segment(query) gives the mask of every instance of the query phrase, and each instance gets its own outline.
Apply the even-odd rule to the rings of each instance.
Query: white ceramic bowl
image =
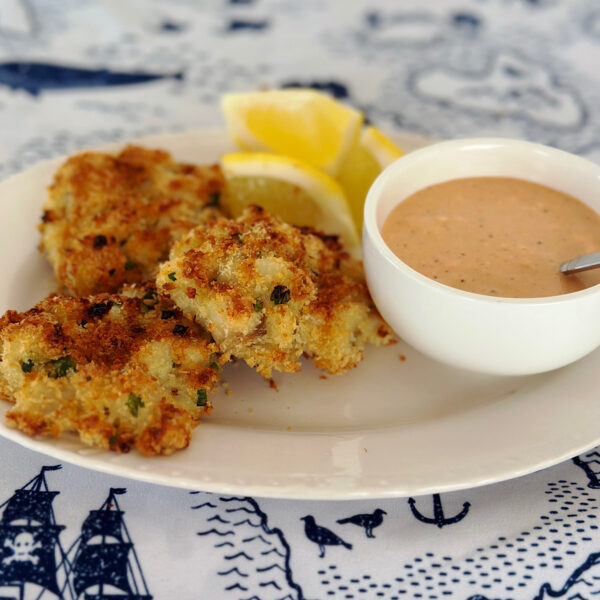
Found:
[[[363,244],[364,262],[369,289],[381,314],[399,336],[422,352],[444,363],[471,370],[504,375],[525,375],[554,369],[575,361],[600,346],[600,285],[570,294],[541,298],[499,298],[458,290],[435,281],[410,268],[391,251],[381,236],[381,227],[392,209],[414,192],[431,185],[453,179],[482,176],[506,176],[539,183],[574,196],[600,213],[600,166],[577,156],[545,146],[509,139],[482,138],[450,141],[432,145],[402,157],[385,169],[374,183],[367,196],[364,213]]]

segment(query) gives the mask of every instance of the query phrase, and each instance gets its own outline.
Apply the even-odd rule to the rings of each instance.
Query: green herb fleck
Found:
[[[127,405],[133,417],[138,417],[138,411],[140,407],[146,407],[141,397],[134,394],[135,393],[130,393],[127,401]]]
[[[211,369],[218,371],[219,370],[219,366],[217,362],[211,362],[209,365]]]
[[[254,309],[254,312],[260,312],[263,308],[263,303],[259,300],[257,300],[253,305]]]
[[[112,435],[109,439],[109,446],[112,447],[117,443],[117,439],[118,439],[116,435]]]
[[[219,206],[220,198],[220,192],[216,192],[210,195],[210,201],[204,206],[207,207],[217,207]]]
[[[204,389],[200,389],[198,390],[197,391],[197,400],[196,405],[199,407],[203,407],[207,405],[207,391]]]
[[[241,245],[243,244],[242,235],[241,233],[236,233],[231,236],[236,239],[239,244]]]
[[[172,281],[176,281],[176,276],[175,272],[172,272],[168,274],[168,278]]]
[[[49,364],[54,367],[53,371],[50,373],[50,377],[57,378],[65,377],[70,370],[76,371],[76,364],[70,357],[66,356],[55,360],[50,361]]]
[[[128,259],[125,263],[124,267],[126,271],[132,270],[136,268],[138,265],[134,262]]]
[[[24,373],[31,373],[34,365],[34,362],[30,359],[25,362],[23,362],[21,366]]]
[[[271,301],[276,305],[285,304],[289,301],[291,296],[290,291],[286,286],[281,285],[277,285],[273,290],[270,297]]]

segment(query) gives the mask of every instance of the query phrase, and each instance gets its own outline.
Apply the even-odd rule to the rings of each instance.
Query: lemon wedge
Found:
[[[302,161],[285,156],[265,153],[230,153],[221,157],[221,167],[226,180],[226,187],[221,202],[224,209],[234,217],[239,216],[246,206],[253,204],[259,205],[288,223],[300,226],[310,226],[327,234],[338,235],[347,250],[355,256],[360,255],[360,242],[345,195],[341,187],[334,179]]]
[[[363,211],[365,199],[370,187],[377,176],[384,168],[403,155],[402,150],[372,125],[364,128],[344,159],[337,177],[346,194],[352,215],[358,231],[362,231]]]
[[[323,93],[309,89],[288,89],[228,94],[223,97],[222,108],[230,136],[243,150],[275,153],[299,159],[333,176],[337,174],[342,160],[357,138],[363,121],[363,115],[358,111],[343,105]]]

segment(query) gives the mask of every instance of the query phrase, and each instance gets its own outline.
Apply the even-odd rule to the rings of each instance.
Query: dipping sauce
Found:
[[[386,219],[382,231],[383,238],[393,252],[413,269],[441,283],[467,291],[493,296],[523,298],[553,296],[578,291],[600,283],[600,270],[592,270],[575,275],[563,276],[558,270],[561,263],[572,258],[600,250],[600,216],[576,198],[547,187],[517,179],[498,177],[477,177],[449,181],[420,190],[399,204]]]

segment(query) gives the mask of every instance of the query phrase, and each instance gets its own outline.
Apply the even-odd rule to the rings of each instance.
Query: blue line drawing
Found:
[[[541,586],[540,591],[532,600],[542,600],[547,597],[555,598],[567,595],[572,599],[580,598],[583,599],[600,594],[600,582],[598,582],[597,577],[590,577],[589,571],[594,567],[600,563],[600,552],[596,552],[590,554],[584,562],[572,572],[561,589],[557,590],[553,590],[549,583],[545,583]]]
[[[337,99],[346,99],[350,97],[350,93],[347,84],[335,80],[319,81],[315,80],[309,81],[304,81],[293,80],[289,81],[285,81],[281,85],[282,88],[310,88],[327,93]]]
[[[588,487],[594,489],[600,489],[600,453],[594,450],[584,455],[583,454],[583,459],[579,456],[574,457],[572,460],[574,464],[582,469],[588,478]]]
[[[52,504],[59,492],[50,490],[47,484],[45,473],[61,469],[61,465],[43,466],[40,473],[12,495],[0,508],[3,512],[0,522],[0,597],[12,600],[22,600],[29,595],[28,590],[32,585],[41,587],[39,598],[51,596],[64,599],[63,588],[68,588],[69,598],[73,597],[68,577],[69,573],[69,563],[59,538],[60,532],[66,527],[57,524]]]
[[[360,38],[366,38],[371,45],[382,48],[389,47],[402,47],[409,46],[422,47],[438,43],[442,38],[439,19],[433,13],[424,11],[404,12],[393,12],[371,11],[364,16],[364,28],[360,34]]]
[[[159,31],[167,33],[178,33],[183,31],[187,28],[181,23],[176,22],[169,20],[165,20],[159,24]]]
[[[407,500],[412,513],[418,520],[428,524],[435,524],[439,529],[447,525],[456,523],[462,520],[468,513],[470,506],[470,502],[465,502],[461,511],[454,516],[449,518],[444,515],[440,494],[433,494],[433,517],[426,517],[415,508],[416,501],[412,497]]]
[[[196,506],[201,506],[200,513],[206,523],[241,513],[246,514],[246,518],[230,525],[232,532],[225,542],[215,543],[214,548],[222,551],[222,567],[217,573],[224,581],[223,589],[228,592],[238,591],[248,591],[247,596],[231,596],[237,600],[254,597],[260,600],[304,600],[303,588],[294,581],[291,565],[291,550],[282,530],[268,526],[268,518],[255,500],[249,497],[218,497],[210,495],[210,499]],[[219,539],[219,532],[213,528],[201,528],[199,532],[204,536],[215,535],[215,542]]]
[[[452,106],[472,114],[503,115],[562,130],[579,130],[587,123],[588,113],[577,92],[559,83],[547,65],[540,65],[513,50],[496,52],[482,69],[466,70],[440,65],[415,70],[408,79],[408,87],[417,97],[425,101],[434,102],[444,107]]]
[[[235,535],[234,531],[229,530],[224,532],[222,532],[214,528],[209,530],[201,532],[197,532],[198,537],[199,536],[203,536],[208,535],[215,534],[221,537],[225,537],[229,535]]]
[[[350,523],[365,528],[365,533],[367,538],[374,538],[373,529],[379,526],[383,523],[383,515],[388,513],[378,507],[372,514],[359,514],[343,519],[337,520],[337,523],[342,524]]]
[[[124,513],[120,508],[117,497],[126,493],[126,488],[110,488],[107,499],[98,510],[91,510],[83,523],[80,535],[67,554],[75,553],[72,562],[72,578],[75,597],[79,600],[108,600],[112,598],[123,600],[152,600],[136,551],[123,517]]]
[[[262,32],[268,28],[270,24],[268,20],[259,20],[253,21],[242,19],[231,19],[228,23],[226,28],[228,32],[238,32],[242,31],[257,32]]]
[[[62,469],[61,465],[43,466],[40,473],[12,495],[0,508],[3,512],[0,525],[0,597],[4,600],[44,599],[49,597],[60,600],[108,600],[113,597],[122,600],[152,600],[136,551],[116,497],[127,492],[125,488],[111,488],[108,497],[99,509],[90,511],[82,524],[80,534],[66,552],[58,536],[66,528],[56,522],[52,503],[60,492],[49,490],[45,473]]]
[[[312,515],[308,515],[301,518],[305,523],[305,535],[309,540],[318,545],[320,552],[319,557],[324,559],[326,546],[334,546],[341,545],[350,550],[352,549],[352,545],[343,540],[333,532],[326,528],[318,525]]]
[[[14,89],[22,89],[34,96],[39,95],[42,91],[69,88],[83,88],[131,85],[166,79],[183,80],[184,76],[183,71],[171,74],[160,74],[148,72],[119,72],[106,69],[89,69],[58,64],[22,61],[24,62],[0,62],[0,85],[4,85]]]

